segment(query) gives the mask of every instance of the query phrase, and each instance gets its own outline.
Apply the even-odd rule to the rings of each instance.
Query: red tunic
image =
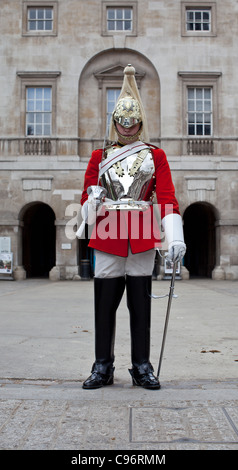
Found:
[[[154,248],[160,245],[160,233],[158,224],[154,216],[153,205],[145,211],[139,211],[135,210],[127,211],[122,211],[118,210],[108,211],[103,210],[98,217],[90,239],[89,246],[98,250],[120,256],[126,257],[128,254],[128,248],[129,242],[132,253],[140,253]],[[170,170],[165,153],[162,149],[151,147],[151,151],[154,160],[155,172],[145,195],[144,200],[149,200],[155,190],[159,211],[160,209],[161,219],[168,213],[179,213],[179,206],[176,198]],[[81,201],[82,206],[88,198],[87,189],[90,185],[98,185],[99,164],[102,157],[102,149],[92,151],[92,155],[85,174],[84,188]]]

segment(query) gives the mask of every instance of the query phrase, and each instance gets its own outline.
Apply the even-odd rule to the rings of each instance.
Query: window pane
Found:
[[[35,105],[35,110],[38,111],[42,111],[43,105],[42,101],[38,100],[36,100]]]
[[[123,10],[118,10],[120,9],[116,10],[116,18],[118,19],[122,19],[123,17]]]
[[[41,113],[37,113],[35,117],[35,120],[37,124],[43,123],[42,122],[43,118],[42,120],[43,115]]]
[[[44,115],[44,120],[45,124],[50,124],[51,120],[51,114],[49,113]]]
[[[107,12],[108,16],[107,16],[109,20],[112,19],[114,19],[114,10],[108,9]]]
[[[125,19],[131,19],[132,14],[131,16],[132,11],[129,9],[125,9],[124,11],[124,15]]]
[[[211,102],[209,101],[205,101],[204,104],[204,111],[210,111],[211,109]]]
[[[45,30],[52,30],[52,21],[45,21]]]
[[[196,99],[202,99],[202,94],[203,90],[201,88],[197,88],[196,91]]]
[[[29,9],[28,12],[28,18],[31,19],[36,19],[36,10],[34,9]]]
[[[108,21],[108,30],[114,30],[114,21]]]
[[[40,9],[37,10],[37,15],[38,19],[43,19],[44,17],[44,10]]]
[[[188,98],[190,99],[194,99],[194,93],[195,89],[193,88],[188,88]]]
[[[131,21],[125,21],[125,30],[131,30]]]
[[[51,99],[51,88],[49,87],[47,87],[43,89],[44,91],[44,98],[47,99]]]
[[[42,99],[42,95],[43,89],[41,88],[37,88],[35,89],[36,91],[36,99]]]
[[[203,121],[203,114],[201,113],[197,113],[196,117],[197,115],[197,123],[202,123]]]
[[[188,23],[187,26],[187,30],[193,30],[193,23]]]
[[[114,90],[110,89],[108,89],[107,92],[107,96],[109,101],[113,99],[114,97]]]
[[[195,23],[195,30],[198,30],[196,31],[201,30],[201,23]]]
[[[107,126],[106,133],[108,136],[109,126],[110,126],[111,116],[114,109],[119,96],[121,90],[119,89],[107,89]]]
[[[36,135],[42,135],[42,126],[40,125],[36,125]]]
[[[202,125],[198,125],[196,126],[197,130],[196,134],[199,135],[203,135],[203,126]]]
[[[29,87],[27,89],[27,98],[30,99],[34,99],[34,90],[36,89]]]
[[[36,22],[34,21],[29,21],[28,25],[28,29],[31,30],[36,30]]]
[[[44,111],[47,112],[51,111],[51,105],[50,101],[44,101]]]
[[[112,113],[114,109],[114,102],[108,102],[108,113]]]
[[[189,135],[195,135],[195,129],[194,125],[189,125],[188,132]]]
[[[197,102],[196,109],[198,111],[202,111],[203,107],[203,102],[201,100],[197,100],[196,104]]]
[[[210,123],[211,121],[211,117],[210,113],[206,113],[204,116],[204,119],[205,123]]]
[[[121,21],[116,21],[116,29],[118,30],[122,30],[123,28],[123,22]]]
[[[28,113],[27,118],[27,122],[30,123],[34,123],[34,113]]]
[[[50,125],[45,125],[44,127],[44,131],[43,135],[47,136],[51,134],[51,129]]]
[[[34,101],[33,100],[29,100],[27,103],[27,111],[34,111]]]
[[[211,97],[211,89],[204,89],[204,95],[205,99],[210,99]]]
[[[209,125],[205,125],[205,135],[211,135],[211,126]]]
[[[48,19],[52,19],[53,15],[53,10],[51,9],[46,9],[45,12],[45,18]]]

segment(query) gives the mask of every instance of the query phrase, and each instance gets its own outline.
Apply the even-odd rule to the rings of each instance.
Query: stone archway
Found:
[[[211,278],[213,269],[214,269],[216,262],[216,245],[215,226],[216,216],[214,207],[210,204],[202,202],[197,202],[192,204],[185,210],[183,218],[184,220],[184,232],[185,242],[187,246],[187,251],[184,260],[185,266],[189,272],[191,277],[206,277]]]
[[[123,81],[123,72],[126,65],[131,64],[135,67],[137,84],[138,86],[149,124],[150,142],[159,146],[161,132],[160,111],[160,80],[156,68],[147,57],[137,51],[124,48],[126,49],[112,49],[106,50],[97,54],[89,60],[82,71],[79,82],[79,118],[78,125],[79,147],[79,154],[82,159],[89,159],[94,148],[98,148],[102,146],[104,142],[106,127],[106,95],[107,89],[114,88],[121,88]]]
[[[26,278],[39,277],[49,277],[49,272],[55,264],[55,251],[56,241],[55,220],[55,216],[54,212],[49,205],[41,202],[33,202],[23,208],[21,212],[21,219],[23,223],[22,234],[22,264],[26,272]]]

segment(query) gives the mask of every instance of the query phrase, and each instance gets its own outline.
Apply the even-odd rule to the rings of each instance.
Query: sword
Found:
[[[164,329],[162,343],[160,355],[159,363],[158,367],[157,378],[159,377],[161,366],[163,355],[166,337],[169,319],[169,316],[171,308],[172,298],[177,296],[174,295],[174,287],[176,271],[177,264],[176,260],[173,265],[173,270],[168,297],[168,302],[166,315]]]

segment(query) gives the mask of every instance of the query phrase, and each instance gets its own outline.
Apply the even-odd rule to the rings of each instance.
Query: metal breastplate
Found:
[[[135,154],[128,156],[114,164],[101,176],[101,185],[107,189],[107,197],[115,201],[129,204],[130,208],[141,200],[141,207],[143,204],[143,200],[155,170],[153,158],[150,149],[147,148]],[[107,152],[108,155],[119,148],[111,147]]]

